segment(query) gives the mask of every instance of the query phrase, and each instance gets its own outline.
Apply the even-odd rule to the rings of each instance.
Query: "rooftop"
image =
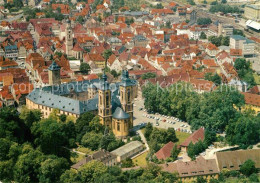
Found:
[[[134,141],[130,142],[126,144],[123,146],[122,146],[115,150],[110,153],[112,153],[118,156],[122,156],[141,146],[143,146],[143,144],[139,141]]]

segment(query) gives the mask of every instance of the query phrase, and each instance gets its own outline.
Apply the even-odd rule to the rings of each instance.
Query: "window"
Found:
[[[130,102],[131,98],[131,93],[130,89],[128,89],[127,94],[127,102]]]
[[[120,124],[121,123],[117,122],[117,131],[120,131]]]
[[[109,92],[107,92],[106,95],[106,105],[108,108],[110,104],[109,97]]]
[[[101,106],[102,104],[102,98],[103,97],[99,96],[99,102]]]

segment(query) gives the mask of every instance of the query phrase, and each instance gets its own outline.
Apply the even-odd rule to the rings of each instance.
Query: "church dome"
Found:
[[[126,111],[125,113],[122,108],[119,107],[118,106],[112,116],[114,119],[128,119],[130,117],[128,113],[127,115]]]

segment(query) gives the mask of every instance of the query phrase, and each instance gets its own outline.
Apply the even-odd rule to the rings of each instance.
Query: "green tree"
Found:
[[[109,58],[113,53],[111,49],[108,49],[104,51],[103,56],[105,59],[107,64],[107,61]],[[105,67],[105,69],[106,69],[106,68]]]
[[[207,25],[212,23],[212,20],[209,18],[200,18],[197,20],[197,24],[200,25]]]
[[[63,124],[51,119],[44,119],[37,123],[34,123],[31,129],[32,131],[33,136],[35,137],[34,142],[35,145],[40,147],[41,151],[45,153],[46,154],[53,154],[55,155],[64,157],[69,159],[69,151],[64,148],[69,146],[69,140],[64,129],[64,128]]]
[[[180,152],[180,150],[177,146],[176,143],[171,151],[171,157],[173,160],[173,161],[177,160],[178,156]]]
[[[38,151],[40,150],[35,150],[31,147],[29,147],[29,149],[25,146],[23,149],[23,154],[19,156],[19,157],[14,167],[13,168],[14,176],[14,180],[18,182],[22,182],[26,183],[33,182],[39,182],[38,177],[39,172],[41,164],[41,162],[43,162],[45,158],[45,157],[42,152]]]
[[[100,133],[96,133],[92,131],[93,132],[88,132],[82,137],[81,144],[86,147],[91,149],[92,150],[97,150],[99,147],[100,142],[102,138],[102,134]]]
[[[259,123],[260,117],[254,116],[250,114],[249,115],[245,114],[241,116],[237,119],[237,120],[231,123],[227,126],[226,135],[227,133],[226,137],[227,141],[231,144],[237,144],[245,148],[252,144],[253,144],[257,143],[260,139],[260,133],[258,129],[260,128],[260,124]]]
[[[97,179],[107,171],[107,168],[102,162],[98,161],[92,161],[84,165],[79,169],[79,173],[81,177],[82,182],[95,182],[96,178]]]
[[[6,138],[16,142],[22,143],[29,139],[30,138],[30,134],[29,130],[26,126],[24,122],[19,117],[18,111],[14,108],[9,107],[5,107],[0,110],[0,138]]]
[[[75,126],[77,135],[76,140],[79,142],[83,136],[84,135],[85,135],[87,131],[90,131],[89,126],[89,124],[95,116],[94,114],[90,112],[86,112],[81,115],[80,116],[76,121],[76,122]]]
[[[156,76],[156,73],[149,72],[144,74],[143,74],[141,78],[143,79],[143,80],[152,78],[156,78],[157,74]]]
[[[53,156],[49,156],[48,159],[47,159],[41,163],[41,166],[39,170],[39,182],[47,183],[58,182],[60,177],[64,172],[67,169],[69,169],[69,164],[67,160],[63,158],[59,158],[55,156],[51,155]]]
[[[127,168],[132,167],[134,166],[133,162],[131,158],[128,158],[124,160],[123,159],[121,167],[123,168]]]
[[[172,141],[173,142],[177,142],[178,140],[176,136],[176,134],[174,128],[171,128],[171,127],[167,129],[165,141],[166,142]]]
[[[216,72],[213,76],[212,73],[206,73],[205,75],[205,79],[210,81],[214,82],[214,84],[218,86],[219,85],[221,84],[222,80],[220,76],[219,76]]]
[[[153,127],[151,123],[148,123],[145,128],[144,134],[145,138],[149,141],[150,136],[153,130]]]
[[[88,74],[91,68],[90,67],[88,63],[86,63],[82,62],[80,65],[80,72],[85,73],[83,74]]]
[[[68,170],[66,170],[60,177],[60,182],[65,183],[71,183],[73,182],[78,183],[82,182],[81,179],[81,177],[76,170],[72,169]]]
[[[254,173],[257,173],[257,170],[255,166],[255,162],[250,159],[248,159],[248,160],[244,162],[240,168],[241,173],[248,177],[249,176]]]
[[[202,31],[199,38],[202,39],[207,39],[207,37],[205,33],[203,32]]]
[[[161,3],[157,3],[156,5],[156,9],[163,9],[164,7]]]
[[[24,108],[23,106],[21,112],[19,116],[24,122],[27,126],[29,128],[31,127],[34,122],[39,122],[41,120],[42,114],[40,110],[35,110],[37,109],[31,110],[30,110],[24,106]]]
[[[78,22],[81,24],[83,24],[85,22],[83,17],[82,16],[78,16],[76,20]]]

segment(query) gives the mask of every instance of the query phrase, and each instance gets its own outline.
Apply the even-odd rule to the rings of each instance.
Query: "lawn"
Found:
[[[72,157],[70,158],[73,163],[76,163],[83,159],[85,156],[84,155],[73,152],[74,153],[70,156]]]
[[[253,74],[254,77],[257,85],[260,85],[260,76],[256,74]]]
[[[74,150],[87,154],[92,154],[95,153],[91,150],[87,148],[83,147],[78,147],[78,148]]]
[[[148,151],[139,156],[133,159],[133,163],[137,166],[145,167],[147,164],[146,157],[148,153]]]
[[[180,144],[186,140],[191,134],[178,131],[176,131],[176,137],[180,140],[176,143],[179,144]]]

